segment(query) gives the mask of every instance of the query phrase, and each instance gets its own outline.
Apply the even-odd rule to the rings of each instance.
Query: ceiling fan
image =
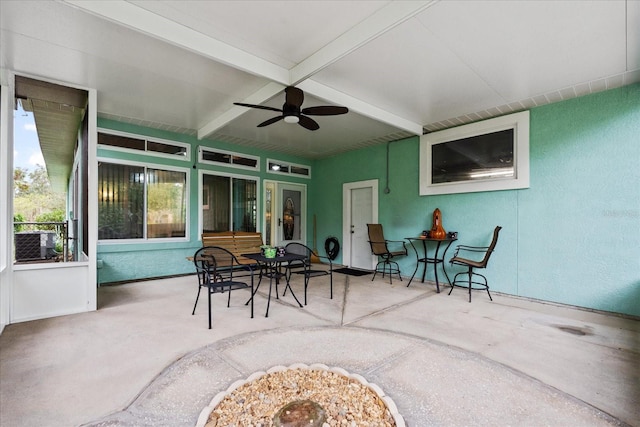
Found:
[[[292,86],[285,87],[285,102],[282,109],[259,105],[240,103],[233,103],[236,105],[247,107],[279,112],[282,114],[260,123],[257,127],[264,127],[282,120],[288,123],[297,123],[306,129],[314,131],[319,129],[319,124],[314,120],[307,116],[311,115],[322,116],[339,115],[348,113],[348,108],[340,106],[319,106],[309,107],[301,109],[304,98],[304,94],[302,90]]]

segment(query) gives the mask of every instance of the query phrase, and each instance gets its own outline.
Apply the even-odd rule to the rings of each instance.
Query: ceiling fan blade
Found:
[[[315,130],[319,129],[319,124],[314,120],[308,117],[301,115],[299,117],[299,125],[309,130],[315,131]]]
[[[282,111],[283,110],[272,107],[259,105],[252,104],[238,103],[234,103],[234,105],[259,109],[267,110],[271,111],[282,112]]]
[[[339,115],[348,113],[348,108],[340,106],[313,106],[315,107],[310,107],[302,109],[301,112],[302,114],[311,115],[325,116],[332,115]]]
[[[285,89],[286,98],[285,96],[285,104],[289,104],[297,107],[298,108],[301,106],[304,100],[304,95],[302,90],[298,88],[292,86],[288,86]]]
[[[285,117],[283,116],[277,116],[263,122],[256,126],[258,127],[262,127],[267,126],[271,124],[275,123],[283,119]]]

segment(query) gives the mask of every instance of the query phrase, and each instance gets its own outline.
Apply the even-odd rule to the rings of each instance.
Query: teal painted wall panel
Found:
[[[270,158],[292,163],[310,165],[311,161],[293,156],[236,146],[226,143],[207,140],[198,140],[194,136],[184,135],[156,129],[152,129],[100,118],[98,122],[99,127],[138,135],[188,143],[193,148],[191,161],[151,156],[140,153],[121,152],[113,150],[98,149],[98,157],[140,162],[147,164],[176,166],[188,169],[190,182],[189,193],[190,226],[188,239],[174,242],[148,240],[147,242],[125,243],[112,242],[98,245],[98,259],[102,261],[102,267],[98,271],[99,284],[158,277],[195,272],[193,264],[186,261],[186,257],[193,255],[201,245],[199,238],[198,217],[198,179],[200,170],[259,177],[261,182],[266,179],[299,183],[310,185],[310,179],[267,173],[265,169],[265,160]],[[261,170],[257,171],[201,164],[196,169],[192,167],[194,163],[195,149],[199,145],[261,157]],[[262,204],[258,208],[258,215],[262,217]],[[262,185],[259,189],[262,200]]]
[[[534,109],[531,118],[531,190],[522,193],[520,208],[520,246],[519,285],[521,294],[531,297],[604,310],[640,315],[640,285],[640,85],[624,88]]]
[[[102,266],[98,271],[98,280],[100,284],[143,279],[182,274],[190,274],[195,272],[193,263],[187,260],[187,256],[192,256],[196,249],[167,248],[169,249],[135,250],[112,252],[103,252],[99,254],[99,258],[102,262]]]
[[[324,243],[328,237],[337,237],[342,245],[342,187],[344,183],[374,179],[383,179],[385,163],[385,146],[377,146],[369,149],[350,152],[323,160],[314,162],[312,186],[310,188],[308,200],[308,214],[311,219],[315,213],[317,221],[317,246],[321,253],[324,253]],[[342,263],[342,249],[335,262]],[[312,242],[312,235],[309,234],[308,242]],[[363,152],[368,158],[363,159]]]
[[[401,240],[411,236],[418,237],[423,230],[431,228],[433,211],[437,208],[441,209],[445,231],[459,231],[459,243],[478,245],[487,245],[490,241],[496,224],[504,227],[501,236],[499,253],[495,254],[487,271],[492,277],[492,288],[502,292],[517,294],[516,269],[501,268],[504,263],[514,265],[517,261],[517,191],[510,191],[419,197],[419,138],[415,137],[391,143],[389,147],[390,166],[389,173],[389,193],[385,195],[386,177],[386,145],[369,148],[320,161],[315,169],[316,177],[322,176],[322,187],[315,192],[313,209],[318,213],[318,235],[321,242],[329,235],[337,236],[342,243],[342,183],[379,179],[379,221],[383,224],[386,238],[392,240]],[[416,254],[408,243],[409,256],[398,259],[403,275],[410,275],[416,267]],[[435,280],[433,269],[430,265],[427,271],[427,280]],[[448,259],[453,252],[454,243],[446,254]],[[423,248],[417,245],[418,253],[423,257]],[[428,242],[430,254],[434,249],[434,244]],[[335,262],[343,263],[342,252]],[[461,271],[447,267],[450,273]],[[416,275],[421,275],[422,265]],[[439,278],[444,277],[439,269]]]
[[[532,109],[531,114],[530,145],[531,185],[529,189],[419,197],[419,138],[411,138],[390,144],[390,194],[384,194],[386,145],[371,147],[316,162],[312,210],[318,212],[319,236],[335,235],[342,238],[342,183],[379,178],[379,220],[384,225],[387,238],[396,239],[418,235],[420,231],[431,227],[433,209],[440,208],[446,231],[459,231],[459,244],[488,245],[495,225],[503,226],[498,245],[486,271],[492,289],[505,293],[584,307],[640,316],[640,299],[640,84]],[[399,262],[404,274],[410,274],[416,265],[414,254]],[[433,271],[429,270],[427,277],[433,281]],[[450,269],[451,274],[461,270]]]
[[[419,196],[419,138],[415,137],[390,143],[389,194],[385,194],[387,144],[374,146],[313,162],[221,144],[219,148],[312,165],[312,180],[290,180],[308,184],[308,242],[312,242],[312,218],[317,217],[317,246],[323,253],[325,239],[335,235],[342,243],[342,187],[344,183],[379,179],[379,217],[388,239],[400,239],[418,234],[431,226],[433,209],[442,210],[444,228],[448,231],[459,231],[459,244],[488,245],[495,225],[503,226],[498,245],[486,272],[493,290],[510,294],[590,308],[640,316],[640,154],[640,84],[537,108],[531,110],[530,150],[531,184],[530,189],[432,196]],[[191,266],[184,259],[197,249],[197,173],[191,174],[192,214],[190,241],[172,244],[102,245],[97,249],[105,267],[99,271],[101,283],[190,272]],[[148,130],[149,135],[197,144],[195,138]],[[410,255],[400,261],[404,275],[414,272],[415,256],[409,247]],[[118,127],[117,123],[105,122],[116,129],[141,134],[141,128]],[[263,170],[257,175],[262,179],[279,179]],[[433,280],[433,271],[430,267],[426,278]],[[342,263],[342,251],[335,262]],[[451,275],[459,270],[448,267]]]

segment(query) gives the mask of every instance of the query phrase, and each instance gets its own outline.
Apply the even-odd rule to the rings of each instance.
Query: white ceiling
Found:
[[[640,1],[352,1],[0,1],[0,66],[4,82],[11,73],[98,89],[99,116],[182,133],[311,158],[320,158],[356,148],[462,124],[640,81]],[[233,101],[282,107],[285,85],[298,85],[306,94],[303,107],[331,104],[348,106],[349,115],[315,118],[321,128],[314,132],[281,121],[263,129],[255,126],[277,113],[234,106]]]

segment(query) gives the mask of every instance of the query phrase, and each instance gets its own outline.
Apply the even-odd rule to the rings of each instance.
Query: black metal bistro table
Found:
[[[444,264],[445,255],[448,249],[457,238],[448,238],[440,239],[421,237],[408,237],[407,239],[415,251],[417,259],[416,267],[410,280],[408,286],[410,285],[419,267],[420,263],[424,263],[422,278],[424,284],[427,267],[427,264],[434,264],[434,269],[437,293],[440,293],[440,291],[437,268],[438,264],[442,264],[442,269],[450,286],[451,286],[451,282],[446,271]],[[429,257],[428,254],[427,242],[435,242],[436,244],[435,250],[433,257]],[[424,252],[424,257],[420,257],[419,253],[414,244],[414,241],[421,241]],[[442,243],[447,243],[440,257],[439,253]]]
[[[260,253],[254,253],[252,254],[242,254],[243,257],[255,260],[260,265],[261,271],[261,277],[252,295],[252,299],[259,287],[262,277],[264,276],[268,277],[270,282],[267,307],[265,317],[268,317],[272,290],[273,282],[275,279],[276,283],[276,299],[279,299],[277,286],[279,283],[280,278],[284,277],[286,282],[284,294],[286,294],[287,287],[300,307],[303,307],[290,286],[288,277],[281,271],[283,263],[288,263],[291,261],[305,260],[305,256],[300,254],[286,253],[284,255],[271,258],[266,257]],[[305,264],[305,270],[307,268]]]

